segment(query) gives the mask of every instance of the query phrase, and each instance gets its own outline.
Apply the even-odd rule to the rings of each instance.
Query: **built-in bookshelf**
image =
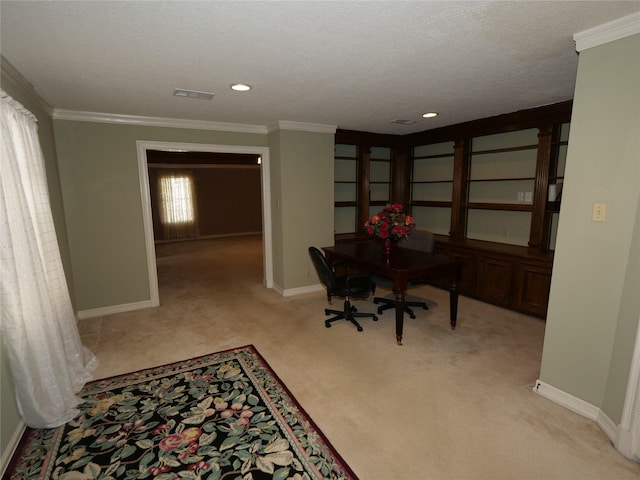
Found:
[[[383,209],[385,205],[389,203],[391,198],[391,158],[392,150],[388,147],[380,147],[372,146],[369,150],[369,210],[368,215],[369,217]]]
[[[361,226],[364,221],[388,202],[402,203],[415,220],[418,229],[436,233],[436,252],[459,258],[464,265],[458,286],[461,293],[533,315],[545,317],[561,201],[570,126],[571,101],[557,104],[401,136],[379,135],[366,132],[336,131],[336,162],[349,160],[348,173],[338,175],[340,165],[336,163],[336,241],[369,241]]]
[[[358,180],[358,147],[354,145],[336,144],[334,150],[334,231],[336,235],[345,234],[352,234],[356,232],[358,190],[360,184]]]
[[[454,142],[443,142],[435,144],[414,147],[412,159],[411,178],[411,212],[418,225],[429,225],[429,229],[432,233],[448,235],[450,230],[454,167]]]

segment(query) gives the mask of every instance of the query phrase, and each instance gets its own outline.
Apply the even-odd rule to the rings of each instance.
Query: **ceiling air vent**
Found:
[[[215,94],[213,93],[197,91],[192,90],[180,89],[175,89],[173,95],[179,97],[193,98],[207,100],[211,100]]]
[[[396,119],[389,122],[392,123],[404,125],[408,125],[416,123],[416,122],[412,120],[400,119]]]

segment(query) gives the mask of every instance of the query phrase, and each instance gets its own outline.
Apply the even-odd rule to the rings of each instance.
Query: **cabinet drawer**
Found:
[[[435,250],[435,253],[446,255],[461,261],[462,265],[460,276],[457,286],[459,293],[471,296],[475,295],[476,275],[476,257],[472,252],[468,252],[451,248],[438,246]],[[444,288],[449,288],[451,284],[438,285]]]

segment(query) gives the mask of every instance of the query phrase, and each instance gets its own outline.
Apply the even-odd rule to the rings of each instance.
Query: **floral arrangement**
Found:
[[[408,236],[415,228],[414,218],[404,213],[402,204],[394,203],[396,204],[389,204],[381,211],[371,217],[364,225],[368,234],[384,240],[388,239],[395,240],[400,240]]]

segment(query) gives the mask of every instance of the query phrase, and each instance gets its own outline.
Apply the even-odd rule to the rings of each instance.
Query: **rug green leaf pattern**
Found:
[[[79,395],[84,399],[79,417],[56,429],[28,430],[11,476],[11,480],[113,480],[117,479],[196,480],[296,480],[331,479],[357,480],[356,476],[278,378],[254,347],[244,347],[91,383]]]

